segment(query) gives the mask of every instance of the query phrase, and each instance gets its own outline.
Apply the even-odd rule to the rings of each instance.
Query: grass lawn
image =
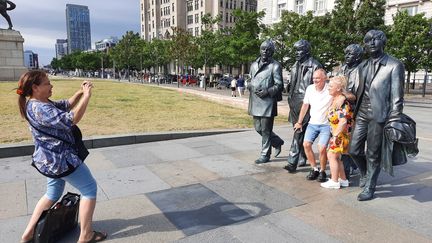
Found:
[[[213,129],[234,128],[253,128],[252,119],[245,110],[234,108],[211,102],[196,96],[162,88],[108,81],[94,81],[95,88],[86,114],[79,124],[84,136],[124,134],[132,133]],[[0,82],[0,143],[14,143],[31,140],[31,135],[26,121],[20,117],[17,102],[17,95],[13,89],[17,87],[16,82]],[[82,81],[78,80],[59,80],[51,79],[54,86],[52,100],[68,98],[79,88]],[[280,125],[285,119],[280,117],[275,121]]]

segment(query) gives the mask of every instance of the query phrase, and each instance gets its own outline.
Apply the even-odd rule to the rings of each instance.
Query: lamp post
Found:
[[[425,71],[423,87],[422,97],[425,97],[426,92],[426,88],[428,76],[428,66],[426,61],[425,66]],[[432,50],[430,46],[428,46],[426,53],[426,58],[430,62],[429,57],[432,53]],[[431,39],[432,42],[432,22],[429,27],[429,31],[427,35],[427,37]]]

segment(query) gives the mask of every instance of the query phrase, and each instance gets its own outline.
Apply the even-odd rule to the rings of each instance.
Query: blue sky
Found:
[[[89,7],[90,13],[91,36],[92,46],[94,46],[94,42],[113,36],[121,37],[128,29],[139,33],[140,27],[140,0],[73,0],[68,1],[60,0],[45,0],[41,1],[31,0],[11,0],[17,5],[16,9],[9,11],[15,30],[19,31],[25,40],[24,45],[24,50],[31,50],[39,55],[39,60],[40,64],[45,65],[49,64],[55,55],[55,43],[56,39],[67,39],[65,12],[66,4],[74,4],[85,5]],[[7,28],[7,24],[3,17],[0,16],[0,28]]]

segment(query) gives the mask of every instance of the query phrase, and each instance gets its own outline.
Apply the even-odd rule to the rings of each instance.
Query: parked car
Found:
[[[224,77],[220,78],[217,82],[217,88],[220,89],[225,88],[229,88],[231,84],[231,82],[233,78],[231,77]]]

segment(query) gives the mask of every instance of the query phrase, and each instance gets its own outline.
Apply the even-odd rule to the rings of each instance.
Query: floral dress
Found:
[[[339,133],[337,137],[330,139],[328,147],[328,151],[336,153],[340,153],[344,154],[348,152],[348,147],[350,139],[350,135],[353,123],[353,112],[351,106],[346,99],[344,103],[338,110],[338,108],[331,106],[328,112],[328,120],[329,120],[332,132],[338,127],[339,120],[343,118],[347,119],[347,123],[343,131]]]

